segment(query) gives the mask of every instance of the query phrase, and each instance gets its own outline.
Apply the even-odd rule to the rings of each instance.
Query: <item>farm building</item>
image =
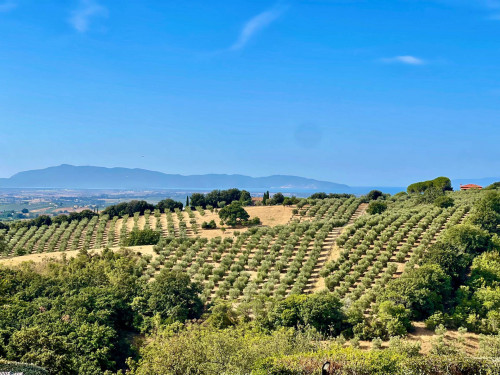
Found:
[[[474,184],[470,184],[462,185],[461,183],[460,188],[460,190],[481,190],[482,188],[482,186]]]
[[[263,201],[263,197],[253,197],[251,198],[252,204],[253,205],[262,205]]]

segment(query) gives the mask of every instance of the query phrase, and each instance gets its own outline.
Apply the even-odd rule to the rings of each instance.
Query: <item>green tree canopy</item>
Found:
[[[383,201],[372,201],[369,205],[367,209],[367,212],[370,214],[379,214],[383,212],[387,209],[387,203]]]
[[[366,197],[369,201],[373,200],[377,200],[379,197],[383,197],[384,195],[381,191],[377,190],[371,190],[366,196]]]
[[[235,201],[230,204],[220,209],[219,214],[220,219],[223,223],[228,225],[235,226],[244,222],[248,220],[250,216],[239,201]]]
[[[146,294],[148,311],[151,316],[158,314],[162,320],[168,320],[169,322],[180,321],[182,322],[188,319],[200,318],[203,308],[203,304],[199,296],[202,291],[201,287],[197,284],[191,282],[189,275],[179,272],[170,271],[167,269],[163,269],[153,282],[149,283]]]
[[[451,207],[454,205],[454,201],[453,198],[450,197],[445,195],[443,195],[438,197],[434,200],[434,204],[438,207],[445,208]]]
[[[436,311],[440,311],[444,308],[444,304],[450,300],[452,290],[451,285],[451,279],[438,265],[432,264],[426,264],[422,266],[403,273],[401,277],[390,281],[387,285],[384,291],[377,299],[378,303],[389,300],[394,302],[397,305],[401,305],[410,310],[413,319],[425,319]]]
[[[480,201],[475,204],[469,218],[469,222],[480,227],[480,228],[493,233],[499,233],[500,217],[500,192],[494,191],[487,191]]]
[[[145,228],[141,230],[136,228],[131,231],[127,238],[126,243],[127,246],[155,245],[159,242],[160,238],[160,232],[152,230],[151,228]]]
[[[495,182],[491,184],[484,189],[486,190],[495,190],[500,189],[500,182]]]
[[[168,210],[172,212],[177,208],[181,210],[182,210],[183,206],[183,204],[182,203],[169,198],[167,199],[161,200],[156,206],[156,208],[160,210],[160,212],[165,212],[163,211]]]
[[[279,205],[283,203],[285,199],[284,195],[280,192],[276,192],[278,193],[273,194],[272,198],[269,201],[271,205]]]
[[[407,191],[409,193],[423,193],[427,190],[434,189],[438,190],[442,192],[447,191],[453,191],[450,178],[444,177],[437,177],[436,179],[430,180],[414,183],[408,186]]]
[[[271,324],[275,327],[297,327],[310,326],[315,328],[320,332],[335,336],[340,332],[343,324],[344,316],[342,309],[342,304],[338,298],[332,293],[323,292],[310,295],[292,295],[277,303],[270,313],[270,318]]]

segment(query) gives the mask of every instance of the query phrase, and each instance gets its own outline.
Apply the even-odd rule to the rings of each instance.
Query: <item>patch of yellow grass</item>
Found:
[[[51,259],[58,260],[62,259],[63,256],[66,256],[66,258],[70,258],[74,257],[78,254],[79,250],[68,251],[54,252],[31,254],[20,256],[10,258],[0,259],[0,264],[9,267],[14,267],[24,262],[29,262],[31,261],[35,263]],[[148,245],[146,246],[136,246],[126,247],[137,253],[144,255],[149,255],[156,256],[156,254],[153,250],[153,245]],[[103,249],[94,249],[89,251],[89,253],[100,253]],[[116,251],[122,247],[112,247],[111,250]]]

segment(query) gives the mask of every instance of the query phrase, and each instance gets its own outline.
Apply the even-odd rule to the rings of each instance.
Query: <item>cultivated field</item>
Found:
[[[257,295],[283,297],[291,294],[316,291],[326,288],[337,293],[346,303],[360,305],[368,315],[372,302],[388,281],[400,275],[406,266],[416,264],[429,244],[434,243],[443,230],[464,220],[477,195],[453,193],[456,204],[448,208],[440,208],[430,204],[417,204],[410,199],[392,200],[383,214],[370,215],[366,213],[367,204],[356,198],[330,198],[322,200],[308,200],[298,207],[268,206],[246,208],[251,217],[259,216],[262,226],[234,229],[200,229],[203,221],[218,220],[217,213],[201,209],[161,213],[157,211],[123,218],[103,216],[47,226],[26,228],[8,232],[6,236],[11,251],[4,255],[2,263],[13,266],[25,260],[39,260],[64,254],[70,256],[83,249],[119,248],[134,228],[142,229],[148,227],[161,233],[159,245],[134,249],[143,255],[144,278],[151,279],[163,268],[183,270],[204,287],[203,298],[206,302],[215,298],[246,301]]]

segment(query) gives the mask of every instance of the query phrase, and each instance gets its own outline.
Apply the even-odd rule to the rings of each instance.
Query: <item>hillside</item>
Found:
[[[63,165],[36,170],[20,172],[9,178],[0,178],[0,188],[60,188],[83,189],[208,189],[218,188],[222,189],[236,187],[244,189],[277,189],[294,191],[294,189],[317,190],[332,192],[349,192],[350,188],[346,185],[294,176],[276,175],[265,177],[253,177],[241,175],[213,174],[184,176],[179,174],[168,174],[142,169],[118,168],[109,168],[89,166],[75,166],[63,164]]]
[[[103,216],[48,226],[25,228],[5,233],[9,244],[9,257],[26,254],[37,254],[121,246],[134,228],[143,229],[147,227],[160,232],[163,239],[155,248],[155,252],[144,271],[144,277],[151,278],[164,267],[186,271],[197,281],[204,285],[204,299],[209,300],[215,297],[248,300],[257,294],[285,296],[291,293],[311,292],[327,288],[346,300],[353,300],[367,310],[377,294],[391,278],[400,276],[406,265],[418,263],[427,245],[434,243],[443,230],[464,220],[477,194],[455,192],[456,204],[449,208],[439,208],[430,204],[416,204],[410,200],[394,200],[382,215],[366,215],[366,205],[358,198],[334,198],[321,200],[307,199],[295,208],[278,206],[258,207],[246,207],[251,217],[259,216],[264,224],[259,227],[221,230],[200,228],[203,221],[218,220],[217,214],[206,210],[189,210],[162,213],[158,211],[123,218]]]
[[[448,192],[437,199],[424,195],[369,196],[299,200],[295,206],[246,206],[250,218],[260,217],[261,225],[221,229],[216,208],[158,209],[127,215],[125,211],[109,210],[123,216],[96,215],[77,216],[71,221],[24,221],[0,229],[3,250],[0,259],[7,301],[2,321],[12,333],[8,359],[29,362],[34,345],[41,354],[32,362],[56,373],[74,373],[63,368],[86,366],[90,357],[96,369],[116,368],[113,361],[102,364],[95,348],[107,348],[108,361],[120,360],[119,368],[125,368],[125,357],[134,355],[136,337],[140,342],[139,374],[164,373],[164,368],[184,368],[174,373],[187,373],[192,353],[205,353],[201,363],[211,365],[215,356],[249,358],[247,364],[236,361],[236,367],[261,368],[260,374],[314,374],[327,359],[349,373],[390,373],[438,375],[451,366],[460,366],[453,374],[498,374],[500,343],[497,337],[498,285],[500,277],[497,237],[491,235],[500,222],[500,212],[496,215],[487,207],[500,207],[500,194],[496,191]],[[56,349],[75,364],[56,363],[44,356],[53,349],[46,347],[45,332],[52,332],[63,345]],[[155,245],[125,246],[135,232],[147,229],[144,233],[156,233]],[[232,359],[222,360],[209,374],[223,373]],[[97,316],[101,326],[92,334],[82,335]],[[217,221],[217,229],[201,229],[202,222]],[[95,341],[105,327],[109,341]],[[23,347],[25,337],[36,337],[39,341]],[[348,370],[359,359],[361,368]],[[74,343],[86,342],[83,352]],[[287,366],[303,369],[298,373]],[[186,325],[171,325],[175,320]]]

